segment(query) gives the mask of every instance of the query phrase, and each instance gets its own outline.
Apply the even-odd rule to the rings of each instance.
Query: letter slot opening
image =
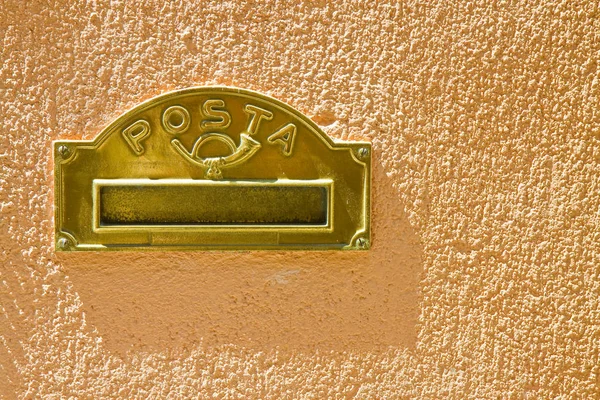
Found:
[[[326,180],[296,181],[287,180],[279,181],[221,181],[199,180],[94,180],[95,230],[115,228],[197,226],[284,227],[326,227],[329,223],[331,212],[332,181]]]

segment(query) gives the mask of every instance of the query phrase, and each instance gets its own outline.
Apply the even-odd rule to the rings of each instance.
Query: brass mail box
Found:
[[[92,141],[65,140],[54,142],[55,178],[55,221],[56,249],[62,251],[130,250],[365,249],[370,248],[370,205],[371,147],[369,143],[333,141],[309,119],[289,106],[274,99],[251,91],[224,87],[198,87],[164,94],[141,104],[115,120]]]

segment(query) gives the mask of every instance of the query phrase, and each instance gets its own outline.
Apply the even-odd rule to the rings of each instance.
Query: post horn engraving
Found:
[[[178,153],[182,155],[185,159],[205,169],[205,177],[208,179],[221,179],[223,178],[221,169],[233,166],[244,162],[251,157],[261,148],[261,144],[250,136],[257,133],[261,120],[270,120],[274,117],[272,112],[251,104],[245,104],[244,111],[249,115],[248,128],[240,134],[240,143],[237,147],[232,139],[228,135],[221,133],[208,133],[201,136],[194,142],[191,151],[188,151],[182,143],[177,139],[173,139],[171,143]],[[223,110],[216,109],[216,107],[224,107],[224,102],[221,100],[208,100],[203,107],[204,114],[220,117],[220,121],[208,121],[220,127],[228,127],[231,121],[228,113]],[[232,152],[230,155],[221,157],[210,157],[204,158],[200,156],[200,149],[206,142],[215,140],[225,144]],[[202,121],[201,127],[210,126],[209,124],[203,125],[207,121]]]
[[[234,142],[228,135],[217,133],[209,133],[199,137],[194,144],[190,153],[178,139],[173,139],[171,142],[175,149],[187,160],[205,169],[205,177],[209,179],[222,179],[222,174],[221,169],[239,164],[245,161],[257,152],[261,147],[260,143],[253,139],[247,134],[240,134],[240,145],[236,147]],[[224,157],[213,157],[203,158],[199,156],[199,151],[203,144],[212,140],[217,140],[227,145],[233,153]]]

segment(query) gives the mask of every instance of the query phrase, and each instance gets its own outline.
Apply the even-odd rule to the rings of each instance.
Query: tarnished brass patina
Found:
[[[92,141],[58,141],[54,143],[55,177],[55,219],[56,249],[64,251],[82,250],[291,249],[366,249],[370,247],[370,204],[371,148],[369,143],[334,141],[307,118],[289,106],[267,96],[250,91],[223,87],[200,87],[171,92],[145,102],[115,120]]]

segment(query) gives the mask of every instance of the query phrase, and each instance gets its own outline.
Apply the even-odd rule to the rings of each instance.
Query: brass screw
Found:
[[[363,238],[358,238],[356,242],[358,248],[364,249],[367,247],[368,243],[367,239]]]
[[[357,153],[359,157],[364,159],[365,158],[369,155],[369,149],[365,147],[361,147],[363,148],[359,148]]]
[[[58,151],[60,155],[64,158],[68,157],[69,153],[70,153],[70,149],[66,146],[64,145],[62,145],[58,147]]]
[[[58,247],[64,250],[68,249],[70,246],[70,240],[66,238],[60,238],[58,241]]]

